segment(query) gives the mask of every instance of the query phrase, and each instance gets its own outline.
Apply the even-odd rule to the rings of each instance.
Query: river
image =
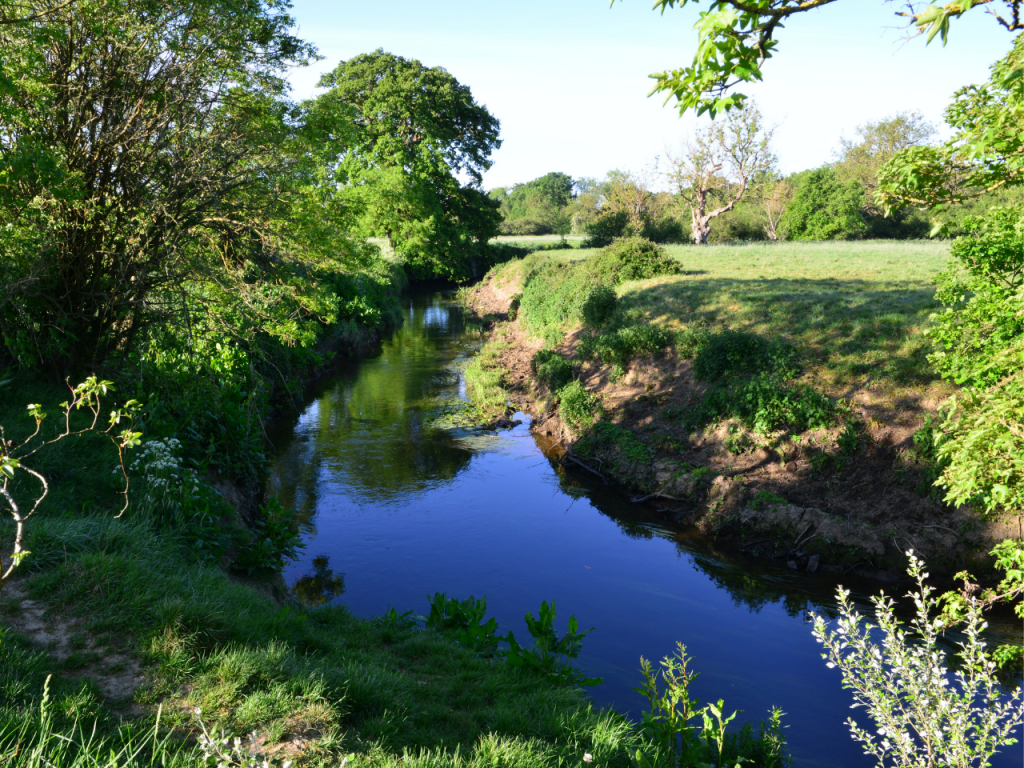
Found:
[[[735,553],[721,552],[695,532],[664,524],[652,506],[632,504],[627,496],[593,478],[565,472],[528,431],[529,416],[516,414],[522,425],[498,433],[434,428],[440,406],[465,395],[460,370],[481,345],[481,329],[468,321],[450,291],[421,291],[406,298],[405,323],[371,356],[343,363],[312,387],[305,410],[271,430],[278,456],[268,488],[302,514],[306,550],[284,573],[290,584],[312,572],[315,557],[326,555],[333,570],[344,573],[344,591],[335,597],[359,616],[380,615],[391,606],[425,615],[428,595],[441,591],[458,598],[486,595],[501,634],[511,628],[519,639],[529,638],[523,616],[546,600],[557,603],[559,630],[573,613],[583,628],[597,628],[585,639],[578,663],[588,674],[606,679],[587,693],[598,706],[612,706],[637,718],[645,702],[632,688],[639,684],[639,657],[656,660],[673,652],[678,641],[685,643],[700,676],[691,692],[702,701],[724,699],[729,710],[742,710],[736,721],[763,719],[773,705],[782,708],[790,752],[799,766],[871,766],[844,726],[852,700],[835,669],[827,669],[811,633],[808,611],[832,611],[835,577],[797,574]],[[998,766],[1020,765],[1019,749],[1012,748],[992,763]]]

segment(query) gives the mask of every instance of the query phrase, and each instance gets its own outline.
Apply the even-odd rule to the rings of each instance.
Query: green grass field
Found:
[[[704,323],[710,330],[733,329],[781,336],[795,343],[800,350],[806,378],[836,395],[857,387],[875,386],[895,393],[939,384],[926,359],[932,345],[924,334],[930,315],[940,307],[934,297],[936,276],[947,266],[949,243],[942,241],[862,241],[698,246],[686,245],[666,246],[666,251],[682,265],[683,274],[624,284],[617,289],[623,309],[632,309],[673,332]],[[547,251],[541,257],[574,261],[588,257],[595,250]],[[518,261],[505,269],[519,269]]]

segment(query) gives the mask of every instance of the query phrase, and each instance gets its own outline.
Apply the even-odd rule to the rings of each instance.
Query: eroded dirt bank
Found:
[[[660,358],[639,358],[617,382],[610,379],[611,367],[591,361],[579,367],[579,381],[600,399],[605,420],[619,428],[602,438],[575,433],[558,415],[558,398],[534,377],[529,361],[544,343],[529,336],[517,319],[508,320],[510,303],[520,288],[513,282],[501,283],[491,275],[468,294],[470,310],[492,322],[489,339],[498,349],[497,360],[509,401],[534,418],[532,429],[549,442],[556,455],[579,471],[597,474],[628,489],[636,500],[669,521],[696,526],[705,534],[758,555],[776,558],[796,569],[849,571],[861,576],[888,579],[902,575],[908,548],[927,558],[931,571],[948,576],[965,568],[984,578],[988,569],[987,554],[1000,540],[1024,536],[1020,515],[986,521],[968,507],[953,508],[943,503],[915,454],[913,436],[938,404],[926,401],[894,404],[867,388],[845,393],[861,428],[854,448],[841,445],[840,428],[761,442],[751,440],[729,421],[691,435],[672,417],[700,397],[704,387],[690,371],[690,363],[670,350]],[[568,334],[557,350],[567,358],[573,355],[581,330]]]

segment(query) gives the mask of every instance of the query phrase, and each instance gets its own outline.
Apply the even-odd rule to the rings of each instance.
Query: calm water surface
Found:
[[[658,659],[673,652],[677,641],[685,642],[700,674],[693,692],[702,701],[724,698],[729,709],[743,709],[737,720],[763,718],[773,705],[784,709],[790,750],[800,766],[870,766],[843,726],[852,700],[837,671],[825,668],[806,613],[831,609],[835,582],[827,577],[810,578],[721,552],[691,532],[666,527],[655,511],[603,486],[598,479],[566,473],[541,450],[522,413],[523,425],[497,434],[432,429],[439,402],[462,395],[460,368],[480,347],[480,329],[468,323],[450,294],[436,291],[407,298],[405,323],[374,357],[346,364],[319,383],[305,410],[272,433],[279,454],[269,487],[304,515],[307,549],[285,574],[290,583],[313,572],[313,558],[327,554],[332,569],[344,573],[344,591],[337,598],[359,616],[379,615],[390,607],[427,613],[427,595],[439,591],[455,597],[487,595],[489,612],[504,630],[529,639],[522,616],[545,600],[556,600],[561,631],[570,613],[595,631],[585,640],[578,664],[605,682],[589,691],[594,703],[638,715],[645,701],[631,688],[639,683],[639,656]],[[1020,765],[1019,749],[1014,748],[995,765]]]

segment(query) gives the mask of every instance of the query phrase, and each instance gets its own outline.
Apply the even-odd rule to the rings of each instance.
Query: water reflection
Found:
[[[312,563],[313,571],[297,578],[290,589],[300,603],[308,607],[315,607],[323,605],[344,592],[344,573],[335,574],[329,566],[329,556],[321,554],[313,558]]]
[[[458,306],[434,293],[410,298],[404,324],[381,347],[379,355],[363,361],[343,363],[315,395],[315,401],[293,424],[278,427],[274,436],[279,456],[270,487],[283,503],[301,511],[309,532],[315,531],[315,517],[323,496],[336,497],[339,493],[355,504],[368,505],[405,500],[448,482],[468,466],[471,456],[457,436],[431,427],[442,396],[458,384],[457,365],[480,346],[480,329],[467,325]]]

